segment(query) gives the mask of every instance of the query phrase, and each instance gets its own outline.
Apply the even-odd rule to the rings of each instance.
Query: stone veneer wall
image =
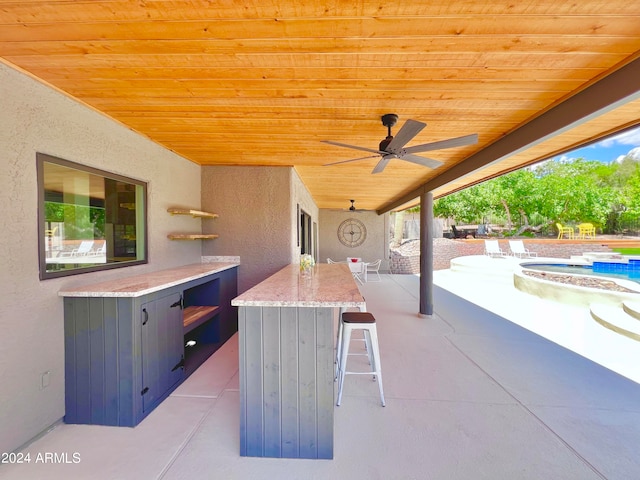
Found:
[[[389,265],[390,274],[415,274],[420,272],[420,254],[404,255],[396,251],[391,251]]]
[[[463,256],[484,254],[484,242],[476,240],[455,240],[443,238],[434,238],[434,270],[449,269],[451,259]],[[525,247],[532,251],[537,253],[539,257],[564,258],[569,258],[573,255],[580,255],[585,252],[611,252],[610,248],[604,245],[588,243],[561,243],[550,240],[531,242],[524,241]],[[390,258],[390,273],[399,274],[418,274],[420,266],[419,240],[410,240],[402,245],[399,250],[392,250]],[[499,240],[500,249],[509,253],[508,239]]]

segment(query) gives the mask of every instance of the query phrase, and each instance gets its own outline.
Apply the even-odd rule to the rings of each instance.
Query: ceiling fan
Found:
[[[332,209],[336,211],[355,213],[359,213],[367,211],[366,210],[358,208],[355,205],[355,200],[351,199],[353,200],[349,200],[351,204],[350,207],[346,208],[338,208]]]
[[[415,153],[469,145],[477,143],[479,135],[473,134],[405,148],[406,144],[414,138],[420,131],[426,127],[425,123],[410,119],[405,122],[395,137],[391,135],[391,129],[398,122],[398,114],[386,114],[381,117],[383,125],[388,128],[388,136],[380,142],[378,150],[326,140],[322,140],[323,143],[374,153],[374,155],[324,164],[325,166],[341,164],[381,156],[380,160],[372,171],[373,174],[382,172],[391,159],[403,160],[431,168],[438,168],[444,162],[416,155]]]
[[[361,210],[356,208],[355,205],[355,200],[351,199],[353,200],[350,200],[351,205],[348,209],[344,209],[347,211],[356,212],[360,212]]]

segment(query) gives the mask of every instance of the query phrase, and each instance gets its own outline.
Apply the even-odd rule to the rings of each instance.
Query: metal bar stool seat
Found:
[[[346,375],[355,374],[360,374],[373,375],[373,380],[378,382],[380,397],[382,406],[385,406],[381,373],[380,358],[376,324],[375,316],[368,312],[343,312],[341,317],[342,325],[342,333],[339,348],[339,359],[337,364],[338,376],[338,388],[337,407],[341,404],[343,389],[344,379]],[[349,353],[349,347],[351,339],[351,333],[356,330],[363,330],[367,353],[371,367],[371,371],[367,372],[361,372],[347,371],[347,359],[349,355],[354,355]]]
[[[345,307],[340,307],[339,311],[338,320],[338,328],[336,340],[335,353],[335,370],[334,381],[337,381],[339,377],[339,369],[342,345],[343,327],[344,327],[343,318],[343,314],[347,311]],[[367,346],[364,330],[362,338],[352,338],[351,341],[355,340],[363,342],[366,350]],[[368,353],[350,353],[350,355],[368,355]],[[358,311],[366,311],[366,307],[363,308]]]

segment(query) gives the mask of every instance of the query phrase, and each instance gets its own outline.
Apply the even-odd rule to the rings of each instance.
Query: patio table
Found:
[[[329,459],[333,458],[334,360],[334,317],[336,309],[352,307],[364,309],[365,304],[347,264],[317,264],[309,275],[302,274],[298,265],[289,265],[233,300],[231,305],[238,306],[240,401],[240,452],[241,456]]]
[[[353,276],[362,283],[367,283],[367,266],[368,264],[360,259],[357,261],[353,261],[349,258],[347,258],[347,263]]]

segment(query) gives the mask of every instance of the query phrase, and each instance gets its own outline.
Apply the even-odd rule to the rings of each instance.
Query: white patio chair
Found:
[[[484,240],[485,244],[485,255],[492,257],[497,256],[507,256],[502,249],[501,249],[497,240]]]
[[[368,263],[366,264],[367,280],[377,282],[381,281],[381,278],[379,274],[379,269],[381,265],[381,259],[379,259],[374,262]],[[375,280],[370,280],[368,279],[368,275],[372,273],[375,274],[377,279]]]
[[[361,275],[366,275],[366,266],[364,262],[360,261],[355,262],[351,261],[347,262],[353,276],[360,284],[364,285],[364,281]]]
[[[520,258],[527,257],[537,257],[537,252],[531,252],[530,250],[526,249],[524,245],[522,240],[509,240],[509,245],[512,255]]]
[[[87,252],[86,256],[102,256],[106,255],[106,242],[107,241],[103,242],[101,246],[97,248],[92,248],[91,251]]]
[[[76,248],[69,252],[63,252],[59,255],[62,257],[71,256],[86,256],[92,250],[94,241],[92,240],[83,240],[80,245]]]

